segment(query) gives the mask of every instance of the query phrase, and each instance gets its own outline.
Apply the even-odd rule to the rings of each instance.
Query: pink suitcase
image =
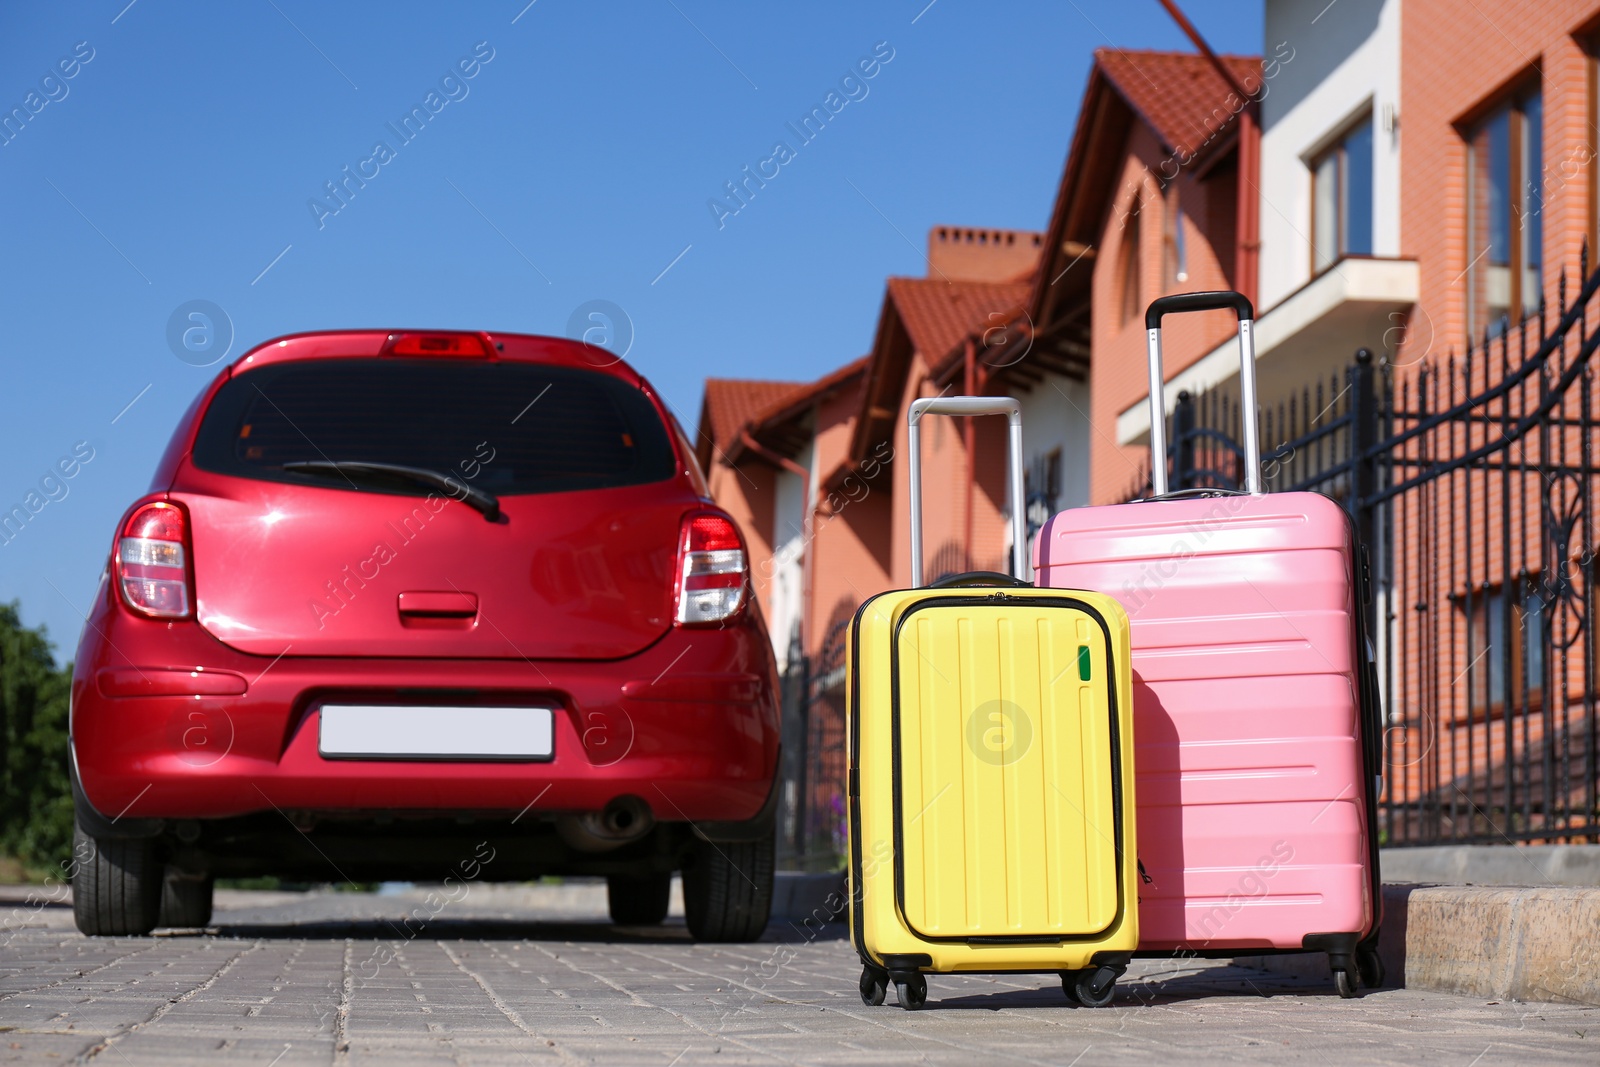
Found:
[[[1282,951],[1327,951],[1341,996],[1383,982],[1375,941],[1381,905],[1375,817],[1378,767],[1375,675],[1360,608],[1366,580],[1363,555],[1344,509],[1315,492],[1263,495],[1258,427],[1247,417],[1243,430],[1245,494],[1209,490],[1168,493],[1165,463],[1153,463],[1153,499],[1057,513],[1043,528],[1033,549],[1038,586],[1099,589],[1120,599],[1132,623],[1138,855],[1144,871],[1139,910],[1141,955],[1236,956]],[[1252,305],[1237,292],[1178,294],[1155,301],[1147,311],[1152,457],[1166,456],[1159,321],[1164,313],[1227,308],[1239,315],[1241,411],[1256,412]]]

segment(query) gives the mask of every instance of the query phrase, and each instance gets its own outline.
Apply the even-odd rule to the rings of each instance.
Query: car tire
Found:
[[[163,881],[162,896],[156,926],[161,927],[184,928],[206,927],[210,922],[213,909],[214,881],[211,877],[196,877],[184,875],[168,870]]]
[[[641,876],[611,875],[607,880],[609,913],[614,924],[624,926],[643,926],[660,924],[668,915],[671,887],[671,873]]]
[[[768,923],[772,903],[775,863],[773,834],[754,841],[714,843],[696,839],[693,853],[683,872],[684,902],[688,931],[699,942],[748,942],[758,939]]]
[[[155,855],[154,841],[144,838],[91,838],[80,827],[74,826],[74,849],[77,865],[72,879],[74,920],[79,930],[87,936],[144,936],[156,926],[161,904],[164,868]]]

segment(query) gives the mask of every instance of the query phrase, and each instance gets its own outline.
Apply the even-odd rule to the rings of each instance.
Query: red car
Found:
[[[753,940],[766,924],[771,899],[779,728],[772,644],[749,592],[749,560],[737,525],[711,503],[690,444],[646,380],[601,350],[563,339],[491,333],[346,331],[284,336],[248,352],[205,389],[179,424],[148,492],[124,516],[78,650],[72,685],[71,748],[78,845],[74,892],[76,925],[87,935],[126,935],[209,921],[214,878],[271,875],[306,881],[442,881],[452,901],[475,880],[521,880],[546,875],[606,875],[613,920],[638,925],[664,919],[672,872],[681,870],[689,931],[702,940]]]

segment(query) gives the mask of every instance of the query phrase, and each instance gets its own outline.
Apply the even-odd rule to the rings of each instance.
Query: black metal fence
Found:
[[[848,763],[845,728],[845,644],[849,621],[843,621],[829,631],[816,658],[807,657],[797,649],[791,652],[783,679],[783,777],[777,843],[779,867],[785,870],[827,871],[839,868],[845,853],[845,786]]]
[[[1376,360],[1364,349],[1343,372],[1308,385],[1260,411],[1266,483],[1271,491],[1318,491],[1339,500],[1355,519],[1374,571],[1376,594],[1368,608],[1382,677],[1385,770],[1379,825],[1388,844],[1600,841],[1600,775],[1596,750],[1597,652],[1589,607],[1595,593],[1596,431],[1600,429],[1592,361],[1600,334],[1591,324],[1600,273],[1589,274],[1587,248],[1580,262],[1581,287],[1571,300],[1563,271],[1555,307],[1489,333],[1461,351],[1403,366]],[[1235,488],[1240,481],[1239,412],[1235,397],[1221,388],[1204,395],[1180,394],[1171,422],[1169,460],[1174,488]]]
[[[1564,272],[1553,308],[1486,334],[1460,351],[1398,365],[1361,350],[1345,369],[1271,401],[1259,413],[1269,491],[1317,491],[1337,500],[1353,515],[1370,560],[1376,592],[1366,609],[1380,667],[1384,728],[1380,828],[1385,844],[1600,842],[1600,663],[1589,607],[1597,593],[1595,556],[1600,540],[1592,509],[1600,473],[1595,351],[1600,345],[1600,271],[1590,274],[1586,248],[1579,265],[1583,284],[1570,299]],[[779,841],[780,862],[789,869],[832,869],[844,851],[844,623],[832,629],[816,658],[792,655],[784,686],[784,774]],[[1173,488],[1236,488],[1242,479],[1237,396],[1224,387],[1199,395],[1181,393],[1171,419],[1169,460]]]

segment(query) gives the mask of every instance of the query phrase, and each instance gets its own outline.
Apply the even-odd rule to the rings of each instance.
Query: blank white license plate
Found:
[[[319,751],[324,757],[439,760],[547,760],[553,757],[553,711],[549,708],[525,707],[483,707],[324,705],[320,710]]]

